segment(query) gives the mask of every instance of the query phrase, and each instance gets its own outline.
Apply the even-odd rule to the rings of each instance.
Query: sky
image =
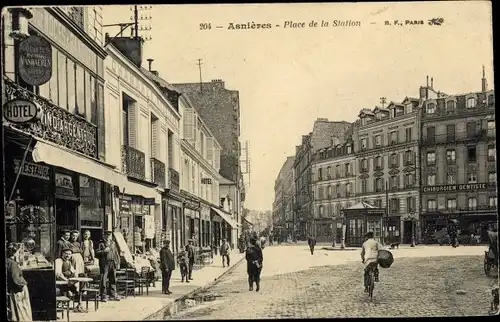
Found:
[[[311,132],[314,121],[318,118],[354,122],[361,108],[374,108],[380,101],[380,97],[386,97],[388,101],[401,101],[407,96],[418,97],[418,88],[426,83],[426,75],[434,78],[434,88],[449,94],[481,91],[482,64],[485,68],[489,87],[493,89],[493,52],[490,1],[464,2],[446,1],[442,2],[382,3],[352,3],[208,5],[153,5],[149,13],[152,18],[145,26],[149,25],[153,28],[145,34],[153,38],[145,44],[143,66],[147,68],[147,58],[154,58],[153,69],[159,71],[161,77],[170,83],[199,82],[197,59],[202,59],[202,80],[223,79],[228,89],[238,90],[240,96],[241,142],[249,141],[251,162],[250,185],[246,191],[245,208],[258,210],[271,210],[274,199],[274,182],[287,157],[295,154],[295,146],[300,144],[301,136]],[[128,6],[104,6],[103,18],[105,24],[129,22],[133,13]],[[242,24],[272,24],[271,29],[228,29],[229,23]],[[332,27],[333,20],[361,21],[361,27]],[[304,28],[284,28],[285,21],[291,21],[287,25],[305,22]],[[428,19],[443,18],[441,26],[429,26]],[[114,27],[104,29],[113,36],[119,31]],[[200,30],[200,24],[210,24],[211,30]],[[406,20],[424,22],[424,24],[406,24]],[[320,27],[322,20],[330,23],[329,27]],[[310,21],[316,21],[319,27],[309,27]],[[403,25],[394,25],[394,20],[400,21]],[[386,20],[392,22],[390,26],[385,25]]]

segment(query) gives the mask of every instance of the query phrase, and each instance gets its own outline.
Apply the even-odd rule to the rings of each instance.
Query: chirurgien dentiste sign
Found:
[[[487,189],[489,185],[486,183],[477,183],[475,184],[465,184],[449,185],[431,186],[427,186],[423,187],[423,191],[424,193],[429,192],[454,192],[463,191],[482,190]]]

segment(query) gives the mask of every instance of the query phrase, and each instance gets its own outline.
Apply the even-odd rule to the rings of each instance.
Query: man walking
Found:
[[[311,255],[313,255],[315,246],[316,244],[316,238],[314,236],[310,235],[308,239],[308,244],[310,249]]]
[[[188,256],[188,278],[189,280],[193,280],[192,276],[192,272],[194,264],[195,258],[195,251],[192,238],[191,240],[190,238],[188,241],[188,250],[187,248]]]
[[[160,267],[162,274],[162,294],[166,294],[168,295],[172,294],[169,289],[170,281],[172,275],[172,271],[175,270],[175,262],[173,254],[169,248],[170,244],[170,240],[165,240],[162,248],[160,251]]]
[[[104,237],[99,244],[96,254],[99,260],[99,265],[101,277],[101,285],[100,289],[101,297],[101,301],[107,302],[109,292],[110,300],[119,301],[120,299],[116,292],[116,272],[120,267],[120,255],[113,239],[111,230],[104,233]]]
[[[260,276],[262,268],[263,258],[263,254],[261,249],[257,242],[257,238],[250,238],[250,244],[246,250],[247,270],[249,287],[249,291],[253,291],[253,284],[255,281],[256,287],[256,292],[260,291]]]
[[[230,259],[229,254],[230,248],[227,242],[226,243],[226,239],[222,239],[222,244],[220,248],[220,255],[221,253],[223,267],[225,267],[225,259],[227,260],[227,264],[228,268],[230,264]]]

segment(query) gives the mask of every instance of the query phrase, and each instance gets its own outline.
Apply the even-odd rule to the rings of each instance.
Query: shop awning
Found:
[[[230,216],[226,214],[219,209],[212,207],[210,208],[214,211],[225,221],[233,228],[238,228],[238,223],[231,218],[230,217]]]
[[[71,151],[38,140],[34,147],[32,155],[34,162],[41,162],[66,169],[89,176],[94,178],[119,187],[121,192],[124,188],[126,194],[139,195],[148,198],[153,198],[158,199],[158,193],[152,188],[146,187],[136,183],[128,181],[125,175],[103,165],[84,156],[81,156]]]

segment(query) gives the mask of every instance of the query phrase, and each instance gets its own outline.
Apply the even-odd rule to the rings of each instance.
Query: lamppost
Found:
[[[414,216],[415,215],[415,211],[413,209],[410,213],[411,216],[412,226],[411,244],[410,247],[415,247],[415,226],[416,220]]]
[[[341,249],[345,249],[345,244],[346,226],[346,222],[344,210],[344,207],[342,207],[340,211],[340,213],[342,224]]]

